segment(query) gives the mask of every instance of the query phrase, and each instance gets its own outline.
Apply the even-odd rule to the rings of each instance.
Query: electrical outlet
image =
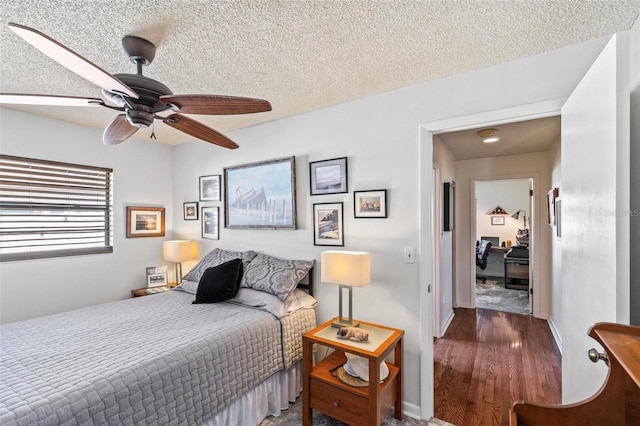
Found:
[[[415,256],[416,258],[416,249],[414,248],[406,247],[404,250],[404,262],[407,263],[416,263]]]

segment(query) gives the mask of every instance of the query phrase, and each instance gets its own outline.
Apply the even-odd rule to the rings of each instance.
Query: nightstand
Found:
[[[403,416],[402,408],[403,398],[402,376],[403,342],[404,331],[371,323],[361,322],[360,328],[369,334],[369,342],[360,342],[338,339],[336,335],[337,329],[330,325],[338,318],[334,318],[303,335],[303,426],[312,425],[312,409],[316,409],[331,417],[351,425],[379,425],[389,409],[393,406],[395,418],[401,420]],[[345,351],[369,359],[369,385],[365,387],[354,387],[346,384],[332,374],[336,369],[347,361]],[[314,366],[313,361],[313,344],[317,344],[334,349],[332,353]],[[394,363],[386,361],[389,371],[388,377],[380,384],[380,363],[394,351]]]
[[[133,298],[145,296],[159,293],[167,291],[177,285],[174,283],[170,283],[165,286],[149,287],[140,288],[131,290],[131,297]]]

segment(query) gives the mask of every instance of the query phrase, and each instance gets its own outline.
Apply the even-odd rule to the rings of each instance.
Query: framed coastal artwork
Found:
[[[239,229],[296,229],[295,157],[288,157],[224,168],[225,227]]]
[[[310,172],[310,195],[317,195],[343,193],[348,193],[347,176],[347,157],[333,159],[313,162],[309,162]]]
[[[314,241],[314,245],[319,246],[344,246],[343,213],[343,202],[335,203],[318,203],[313,205]]]

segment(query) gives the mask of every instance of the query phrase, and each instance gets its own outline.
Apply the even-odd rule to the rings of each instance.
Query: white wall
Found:
[[[428,308],[419,304],[420,289],[430,282],[418,282],[420,264],[404,264],[403,257],[404,247],[419,247],[421,197],[432,192],[420,187],[419,176],[421,167],[431,173],[432,163],[430,154],[428,164],[420,164],[419,125],[445,118],[553,99],[567,96],[598,53],[605,40],[591,42],[517,61],[390,92],[325,109],[232,132],[230,136],[240,144],[239,150],[228,151],[200,142],[187,143],[176,148],[174,159],[174,209],[180,209],[183,201],[194,201],[197,193],[198,176],[223,173],[223,167],[292,155],[296,156],[297,176],[298,231],[235,230],[221,229],[219,241],[200,241],[202,255],[211,248],[252,249],[279,256],[318,260],[325,247],[314,246],[311,219],[312,204],[320,202],[344,201],[345,250],[369,250],[372,255],[372,284],[354,291],[354,317],[405,329],[405,402],[414,407],[420,403],[420,363],[421,345],[432,345],[428,338],[432,324],[425,324],[426,330],[420,328],[420,311]],[[348,156],[349,195],[309,196],[308,161]],[[382,220],[353,219],[353,189],[380,189],[389,189],[389,218]],[[320,284],[317,270],[318,321],[325,321],[337,314],[337,290],[335,286]],[[184,221],[176,217],[174,227],[180,237],[198,239],[200,232],[198,223]],[[468,285],[469,268],[457,267],[456,274],[465,273]],[[470,255],[460,259],[460,264],[470,265]],[[425,392],[431,392],[432,383],[425,383]],[[471,240],[467,229],[464,248]],[[515,173],[521,171],[522,166],[513,166]],[[457,185],[462,183],[456,168]],[[462,240],[456,236],[456,247]],[[427,368],[432,368],[432,362],[426,362]]]
[[[496,236],[500,238],[500,244],[509,240],[513,245],[517,245],[516,236],[518,229],[522,229],[524,224],[523,215],[521,211],[518,220],[510,216],[519,210],[524,210],[527,222],[527,230],[530,226],[529,221],[531,216],[529,210],[529,179],[512,179],[508,180],[500,180],[480,181],[476,182],[476,241],[483,236]],[[509,213],[503,216],[505,220],[503,225],[492,225],[492,217],[489,213],[498,205]]]
[[[455,275],[454,264],[454,239],[455,231],[443,232],[442,211],[442,205],[438,204],[439,208],[435,215],[437,223],[439,248],[440,256],[439,260],[440,282],[433,285],[439,285],[438,298],[439,312],[440,335],[442,335],[453,317],[454,280]],[[445,182],[456,181],[455,170],[455,158],[436,134],[434,137],[433,150],[434,163],[438,164],[440,181],[437,184],[440,191],[437,196],[438,200],[442,200],[442,189]]]
[[[172,147],[136,139],[130,140],[118,146],[106,146],[102,144],[102,134],[100,130],[61,122],[8,109],[0,109],[0,151],[4,154],[114,168],[114,236],[113,253],[39,260],[0,263],[0,322],[6,323],[69,310],[76,308],[130,297],[130,290],[146,286],[145,267],[163,264],[161,244],[164,238],[125,238],[125,205],[149,205],[166,207],[167,237],[171,236],[173,219],[172,204]]]
[[[543,232],[548,232],[551,245],[551,302],[549,323],[555,339],[561,352],[562,352],[562,337],[561,333],[562,327],[562,251],[562,238],[556,235],[556,228],[542,224]],[[559,188],[559,195],[562,199],[561,148],[561,142],[559,138],[549,151],[551,174],[551,183],[550,188]]]
[[[457,196],[458,208],[456,214],[456,221],[459,225],[456,234],[456,285],[457,305],[463,307],[473,307],[475,302],[475,278],[469,265],[475,265],[475,251],[474,242],[477,236],[473,231],[473,223],[476,211],[474,207],[474,182],[488,180],[521,179],[534,178],[534,201],[532,222],[527,218],[530,229],[531,241],[530,254],[532,266],[532,275],[534,289],[533,312],[536,317],[547,318],[549,313],[550,290],[549,285],[550,263],[548,250],[549,244],[549,232],[542,232],[542,226],[546,226],[546,196],[550,183],[548,152],[531,154],[458,161],[456,165],[457,183]],[[510,211],[506,205],[502,207]]]

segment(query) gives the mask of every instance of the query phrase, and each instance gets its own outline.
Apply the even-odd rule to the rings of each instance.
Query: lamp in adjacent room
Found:
[[[339,328],[347,326],[358,327],[359,323],[353,321],[352,312],[352,291],[353,287],[362,287],[368,285],[370,281],[370,253],[366,252],[340,251],[324,251],[321,255],[321,281],[326,283],[339,284],[339,313],[338,320],[331,325],[335,327]],[[348,318],[343,318],[343,290],[348,289]]]
[[[163,242],[163,257],[165,261],[176,262],[176,284],[180,284],[182,280],[182,262],[194,259],[195,256],[192,242],[187,240],[173,240]]]
[[[511,215],[511,217],[517,220],[518,219],[521,211],[523,214],[523,221],[524,229],[528,228],[527,227],[526,220],[526,212],[523,210],[518,210],[517,212]]]

